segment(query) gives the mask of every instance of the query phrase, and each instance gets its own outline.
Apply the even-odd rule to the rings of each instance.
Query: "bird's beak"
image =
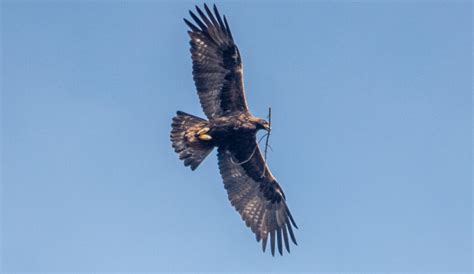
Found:
[[[270,124],[264,124],[263,126],[265,130],[270,131],[271,129],[269,125]]]

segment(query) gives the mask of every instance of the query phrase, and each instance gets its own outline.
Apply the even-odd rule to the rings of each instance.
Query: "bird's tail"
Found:
[[[213,149],[214,145],[210,136],[205,133],[210,130],[209,126],[209,122],[201,118],[179,111],[178,110],[177,116],[173,117],[172,124],[172,129],[170,137],[174,150],[179,154],[179,158],[184,161],[184,165],[189,166],[194,171],[199,165]]]

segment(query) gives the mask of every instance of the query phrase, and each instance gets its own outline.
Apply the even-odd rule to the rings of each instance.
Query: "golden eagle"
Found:
[[[193,70],[193,77],[202,108],[209,121],[180,111],[178,111],[172,122],[171,141],[174,149],[186,166],[194,170],[216,146],[218,150],[218,164],[230,202],[240,214],[245,223],[256,235],[257,242],[261,240],[264,252],[269,234],[272,256],[275,252],[275,240],[280,254],[283,255],[283,243],[289,253],[289,237],[297,245],[292,226],[297,227],[286,203],[285,196],[281,188],[267,166],[258,147],[256,136],[258,130],[270,130],[269,123],[263,119],[255,117],[249,111],[245,97],[243,79],[243,67],[240,53],[234,41],[225,16],[221,17],[215,5],[212,11],[204,4],[205,13],[196,5],[196,10],[199,16],[190,11],[194,24],[184,18],[189,30]]]

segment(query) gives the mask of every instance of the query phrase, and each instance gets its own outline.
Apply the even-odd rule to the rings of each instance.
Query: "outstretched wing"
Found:
[[[194,24],[185,19],[184,20],[191,30],[187,32],[191,38],[190,42],[193,65],[193,76],[202,108],[207,117],[211,120],[216,117],[223,116],[236,111],[246,111],[248,110],[245,98],[243,80],[243,70],[241,58],[238,48],[235,44],[225,16],[222,19],[215,5],[214,6],[214,15],[206,4],[204,5],[207,17],[197,5],[196,8],[199,17],[190,11],[191,16],[195,22]]]
[[[277,244],[279,252],[282,256],[283,252],[283,242],[288,252],[290,252],[288,234],[295,245],[297,243],[291,226],[297,227],[289,210],[286,204],[284,193],[264,162],[262,155],[255,140],[243,145],[236,144],[232,146],[223,147],[219,147],[218,152],[219,167],[229,199],[247,225],[256,235],[257,242],[262,240],[262,247],[264,252],[267,244],[268,235],[270,235],[271,251],[273,256],[275,251],[275,239]]]

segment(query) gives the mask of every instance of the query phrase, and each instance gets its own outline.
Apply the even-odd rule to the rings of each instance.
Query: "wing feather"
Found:
[[[283,231],[283,235],[284,239],[285,247],[288,253],[290,252],[290,250],[288,238],[288,232],[286,226],[286,224],[282,226]]]
[[[282,235],[280,225],[279,228],[275,231],[277,231],[277,236],[278,252],[279,250],[280,255],[283,255],[282,246]]]
[[[230,202],[240,214],[246,225],[255,233],[257,242],[262,240],[262,248],[264,252],[267,244],[268,236],[270,240],[270,249],[273,256],[277,247],[279,254],[283,254],[283,243],[288,252],[290,251],[288,232],[294,244],[296,244],[296,240],[293,233],[292,226],[297,227],[293,219],[287,206],[283,192],[273,176],[264,162],[260,151],[257,147],[253,156],[251,156],[257,143],[254,139],[250,146],[240,147],[242,143],[238,142],[232,146],[222,147],[218,149],[219,168],[223,178],[224,186],[227,191]],[[241,163],[243,160],[251,158],[249,161],[240,165],[235,163]],[[266,169],[265,176],[261,177],[264,169]]]
[[[243,69],[240,52],[235,44],[227,21],[224,16],[224,22],[214,4],[214,15],[205,3],[204,7],[206,14],[196,5],[197,16],[193,11],[188,11],[194,23],[184,19],[186,25],[191,29],[188,33],[190,37],[191,53],[193,64],[193,77],[202,108],[207,117],[211,120],[217,117],[228,115],[230,113],[248,111],[244,90],[243,77]]]

